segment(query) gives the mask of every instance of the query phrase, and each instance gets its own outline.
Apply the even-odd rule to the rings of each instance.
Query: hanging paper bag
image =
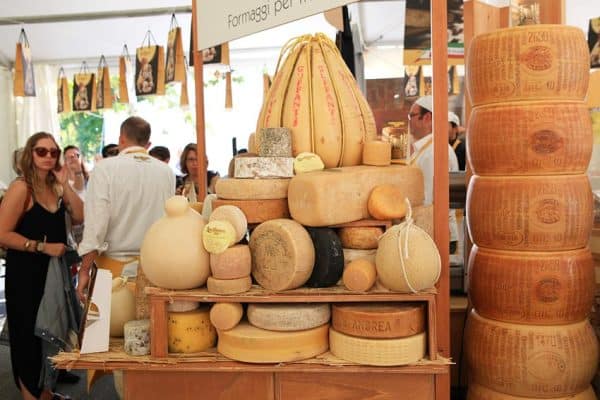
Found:
[[[96,96],[95,74],[89,72],[86,61],[83,61],[80,72],[74,75],[73,90],[73,111],[90,111],[96,108],[95,102]]]
[[[125,44],[121,55],[119,58],[119,102],[124,104],[136,102],[134,83],[134,73],[131,58],[126,44]]]
[[[174,13],[171,20],[171,25],[168,36],[166,64],[165,71],[165,80],[167,84],[174,81],[183,82],[185,73],[184,56],[182,38],[181,29],[178,25]]]
[[[15,69],[13,93],[15,97],[20,97],[24,96],[29,97],[35,97],[36,93],[35,88],[35,83],[33,67],[31,55],[31,51],[28,39],[24,29],[21,29],[20,35],[16,46]]]
[[[99,62],[96,89],[96,109],[112,108],[112,91],[110,83],[109,68],[106,61],[104,55],[102,55]]]
[[[150,40],[153,39],[156,44],[152,34],[149,30],[144,41],[148,38],[148,45],[136,49],[136,83],[135,87],[136,91],[136,95],[140,96],[151,95],[164,95],[165,91],[165,76],[164,47],[151,44]]]
[[[421,95],[421,75],[422,75],[420,66],[405,66],[405,72],[404,91],[405,97],[416,97]]]
[[[68,83],[65,73],[64,69],[61,67],[59,70],[57,84],[57,113],[67,112],[71,112],[71,106],[69,94]]]
[[[183,76],[183,80],[181,82],[180,107],[185,107],[189,105],[188,84],[187,76],[188,72],[187,67],[187,61],[184,55],[184,62],[185,72]]]
[[[226,72],[225,76],[226,86],[225,107],[227,109],[232,109],[232,87],[231,70],[230,70]]]

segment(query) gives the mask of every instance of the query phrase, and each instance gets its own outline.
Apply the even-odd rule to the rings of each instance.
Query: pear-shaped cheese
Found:
[[[111,301],[110,328],[110,336],[115,337],[123,337],[124,331],[124,325],[129,321],[135,319],[135,295],[126,287],[126,279],[120,277],[113,279]]]

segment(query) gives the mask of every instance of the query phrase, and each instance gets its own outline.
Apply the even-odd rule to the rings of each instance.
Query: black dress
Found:
[[[36,397],[40,396],[43,389],[40,385],[40,373],[42,365],[42,355],[40,339],[34,335],[34,330],[38,308],[43,295],[50,257],[46,255],[9,249],[7,253],[5,286],[6,296],[7,315],[12,369],[16,385],[19,387],[19,379],[31,394]],[[66,244],[65,207],[61,200],[58,210],[53,214],[35,201],[32,208],[25,212],[15,231],[30,240],[43,241],[46,235],[46,242],[61,242]]]

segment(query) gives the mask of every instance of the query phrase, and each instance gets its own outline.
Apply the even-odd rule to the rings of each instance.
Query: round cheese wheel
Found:
[[[369,261],[375,264],[377,249],[369,250],[363,250],[343,248],[343,252],[344,256],[344,261],[346,266],[352,261],[360,259],[364,259]]]
[[[382,141],[366,141],[363,146],[362,160],[362,164],[366,165],[379,166],[387,166],[391,164],[391,143]]]
[[[192,301],[174,300],[173,301],[168,303],[167,307],[167,311],[170,312],[185,312],[195,310],[195,309],[199,308],[200,304],[199,302]]]
[[[241,209],[246,217],[248,223],[254,224],[280,218],[289,218],[288,200],[284,198],[279,199],[263,200],[233,200],[215,199],[213,202],[213,209],[226,205],[232,205]]]
[[[257,200],[280,199],[286,199],[290,178],[254,179],[221,178],[217,182],[215,188],[216,193],[219,199],[240,200]]]
[[[202,240],[205,250],[212,254],[219,254],[223,252],[232,245],[236,243],[237,233],[233,225],[227,221],[216,221],[210,221],[204,228],[202,234]]]
[[[294,167],[294,174],[300,174],[309,172],[322,170],[326,167],[320,157],[316,154],[308,152],[302,152],[296,156],[293,163]]]
[[[595,289],[594,262],[589,248],[559,252],[516,252],[485,249],[474,246],[469,259],[469,295],[474,307],[481,316],[501,321],[539,325],[555,325],[573,323],[585,319],[593,305]]]
[[[249,246],[239,244],[233,246],[218,254],[210,254],[210,265],[212,277],[218,279],[239,279],[250,275],[251,271],[251,256]]]
[[[411,303],[372,303],[355,303],[333,304],[332,309],[332,326],[336,331],[352,336],[368,338],[384,338],[388,339],[412,336],[425,331],[425,304]]]
[[[231,223],[234,228],[236,233],[236,237],[235,241],[238,242],[242,240],[245,236],[247,232],[247,221],[245,216],[241,209],[235,206],[229,205],[224,205],[213,209],[208,221],[227,221]]]
[[[548,251],[561,251],[582,248],[587,245],[591,231],[593,209],[591,188],[586,175],[558,175],[554,176],[519,177],[488,177],[472,176],[467,195],[467,218],[470,234],[473,242],[481,247],[503,250]]]
[[[441,271],[441,259],[436,245],[427,233],[412,223],[405,222],[391,227],[380,239],[376,255],[376,268],[379,281],[390,290],[404,293],[415,292],[433,287],[439,278]]]
[[[473,106],[499,102],[530,100],[549,100],[553,99],[574,100],[584,100],[587,92],[589,77],[589,51],[586,40],[581,29],[562,25],[531,25],[499,30],[475,36],[472,41],[466,66],[466,87]]]
[[[168,350],[172,353],[192,353],[204,351],[214,346],[216,339],[216,332],[210,321],[209,308],[205,306],[189,312],[173,313],[168,313]]]
[[[388,339],[373,339],[350,336],[330,328],[329,333],[330,352],[339,358],[360,364],[379,366],[396,366],[405,365],[417,362],[425,356],[426,346],[426,336],[425,332],[404,338]]]
[[[406,195],[404,191],[400,186],[394,185],[379,185],[374,188],[369,195],[367,206],[369,214],[374,218],[380,220],[386,220],[402,218],[406,215],[407,209],[405,201]]]
[[[314,228],[306,227],[311,238],[315,252],[315,263],[311,274],[305,285],[309,287],[329,287],[335,285],[342,276],[344,269],[344,262],[342,245],[339,238],[333,229],[329,228]]]
[[[542,398],[551,398],[577,394],[587,389],[595,373],[598,362],[598,341],[588,320],[569,325],[541,326],[506,323],[483,318],[473,311],[469,316],[465,333],[465,352],[471,380],[496,391],[515,396]]]
[[[343,248],[367,250],[376,249],[378,246],[378,239],[384,232],[382,227],[371,226],[373,227],[348,227],[340,228],[338,232]]]
[[[210,320],[212,324],[217,330],[222,331],[232,329],[237,326],[243,316],[243,306],[239,303],[216,303],[211,307],[210,314]]]
[[[286,219],[277,219],[262,223],[251,233],[249,245],[252,257],[252,275],[259,285],[269,290],[280,291],[300,287],[310,278],[315,261],[315,253],[312,241],[307,231],[295,221]]]
[[[251,363],[267,363],[290,362],[312,358],[328,350],[328,323],[313,329],[287,332],[281,332],[264,330],[251,325],[246,322],[242,322],[233,329],[219,332],[218,352],[231,359]]]
[[[123,337],[124,331],[124,325],[129,321],[135,319],[135,296],[127,287],[126,283],[127,283],[126,279],[117,276],[112,283],[111,305],[110,318],[110,336],[115,337]]]
[[[368,260],[362,259],[358,259],[347,264],[343,273],[343,284],[348,290],[362,292],[368,291],[374,284],[376,280],[376,268],[374,263]]]
[[[249,323],[259,328],[274,331],[296,331],[316,328],[329,322],[331,314],[329,303],[278,303],[274,304],[262,303],[252,303],[248,305],[247,315]]]
[[[492,390],[473,382],[469,382],[467,398],[469,400],[536,400],[539,398],[527,397],[519,397],[510,395]],[[580,393],[572,395],[548,398],[551,400],[597,400],[597,398],[592,387],[590,385],[587,389]]]
[[[547,101],[541,102],[501,103],[488,106],[476,107],[472,110],[469,122],[469,138],[467,142],[468,159],[474,174],[481,175],[539,175],[582,174],[586,172],[591,158],[593,141],[591,123],[587,106],[582,102]]]
[[[249,275],[245,277],[236,279],[218,279],[211,277],[208,278],[207,283],[207,288],[210,293],[222,295],[226,295],[237,294],[245,292],[249,290],[252,285],[252,281]]]

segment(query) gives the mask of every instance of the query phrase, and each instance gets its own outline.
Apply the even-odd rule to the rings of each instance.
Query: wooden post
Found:
[[[207,174],[206,174],[208,163],[206,154],[205,131],[204,96],[203,69],[203,61],[202,54],[198,48],[196,19],[197,11],[197,0],[192,0],[192,34],[194,69],[195,100],[196,120],[196,134],[198,166],[198,182],[199,188],[197,194],[199,199],[204,199],[207,193]]]

